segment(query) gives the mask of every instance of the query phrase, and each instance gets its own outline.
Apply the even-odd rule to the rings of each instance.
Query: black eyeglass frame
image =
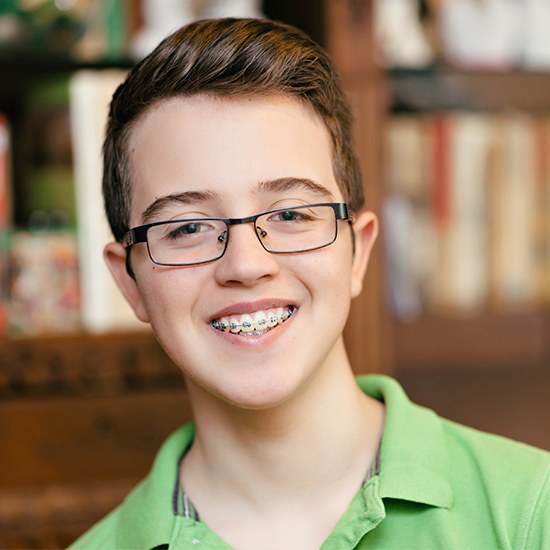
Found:
[[[150,223],[129,229],[124,236],[122,243],[127,252],[127,268],[129,268],[129,251],[134,244],[146,243],[149,257],[154,264],[169,267],[187,267],[210,263],[218,260],[223,257],[227,249],[230,238],[230,226],[253,223],[257,238],[264,250],[272,254],[299,254],[318,250],[329,246],[335,242],[338,236],[338,221],[343,220],[353,224],[353,218],[346,203],[330,203],[326,202],[295,206],[265,211],[251,216],[240,218],[218,218],[214,217],[178,219]],[[181,222],[199,222],[202,221],[219,221],[225,223],[227,230],[227,234],[222,251],[218,256],[201,262],[181,263],[163,263],[154,259],[149,246],[147,235],[148,230],[152,227]],[[292,251],[273,251],[268,249],[262,241],[256,226],[257,219],[265,215],[292,210],[306,209],[313,207],[331,207],[335,216],[335,230],[333,239],[327,243],[316,247]]]

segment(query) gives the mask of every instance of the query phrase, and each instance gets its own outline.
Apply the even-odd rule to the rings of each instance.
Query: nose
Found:
[[[216,280],[222,285],[234,285],[253,286],[259,282],[272,278],[279,272],[279,260],[277,256],[266,251],[259,242],[259,237],[252,223],[238,225],[232,225],[227,236],[229,240],[224,256],[216,262]]]

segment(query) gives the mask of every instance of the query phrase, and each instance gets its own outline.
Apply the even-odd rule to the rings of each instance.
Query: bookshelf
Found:
[[[145,474],[156,449],[170,431],[191,417],[182,377],[149,332],[124,331],[95,334],[78,331],[71,334],[0,338],[0,422],[12,449],[0,459],[1,524],[10,526],[10,532],[0,534],[0,546],[19,548],[62,547],[118,503],[136,481]],[[468,315],[426,315],[407,323],[395,320],[388,304],[387,251],[380,241],[374,252],[362,295],[354,301],[345,337],[356,373],[381,372],[397,376],[413,399],[451,418],[550,448],[546,426],[550,421],[545,390],[550,382],[549,307],[538,306],[509,311],[487,310]],[[333,52],[355,112],[358,151],[362,160],[368,208],[380,213],[385,203],[383,138],[384,125],[392,113],[421,113],[461,109],[485,112],[511,108],[539,112],[550,110],[550,74],[521,71],[506,73],[464,71],[440,64],[423,70],[383,70],[373,61],[372,2],[345,0],[294,2],[289,0],[264,3],[266,14],[300,25]],[[85,69],[128,68],[128,60],[78,63],[60,56],[0,56],[0,70],[14,77],[0,80],[0,110],[16,118],[21,116],[27,95],[37,83]],[[12,464],[22,464],[14,476]],[[35,504],[29,511],[28,498]]]
[[[399,321],[391,311],[387,242],[382,238],[372,258],[362,295],[352,305],[351,317],[345,333],[352,363],[357,372],[381,372],[395,376],[403,384],[411,399],[432,408],[442,415],[465,424],[550,449],[550,411],[547,395],[550,386],[549,349],[550,306],[547,302],[535,301],[503,307],[493,304],[466,312],[449,310],[426,313],[411,321]],[[545,117],[550,111],[550,73],[524,70],[499,71],[458,69],[442,62],[421,70],[401,69],[384,69],[374,61],[377,53],[373,38],[373,6],[371,2],[329,0],[325,3],[326,45],[338,64],[355,113],[358,153],[362,160],[367,206],[382,216],[388,197],[384,142],[386,123],[396,114],[444,114],[456,111],[484,114],[510,113]]]
[[[34,335],[3,334],[0,338],[0,419],[4,452],[0,453],[0,524],[0,545],[4,548],[63,548],[116,505],[146,473],[160,444],[176,427],[189,420],[191,416],[184,383],[180,373],[147,330],[122,330],[96,334],[77,329],[65,333],[50,332]],[[0,71],[11,76],[0,80],[0,110],[9,121],[12,146],[12,183],[16,201],[26,189],[23,172],[25,161],[24,126],[35,88],[82,71],[107,71],[130,68],[131,61],[124,59],[81,62],[59,55],[1,52]],[[25,222],[26,211],[17,204],[13,204],[14,226],[21,227]]]
[[[389,101],[392,111],[418,112],[427,111],[457,109],[496,111],[507,109],[515,109],[532,112],[547,112],[550,106],[550,74],[542,71],[515,70],[507,71],[467,70],[440,63],[425,69],[390,69],[387,73]]]
[[[506,308],[495,307],[491,304],[477,312],[429,313],[411,322],[392,321],[393,346],[395,350],[394,371],[441,369],[497,369],[507,367],[542,366],[547,363],[550,351],[547,337],[550,319],[550,306],[544,302],[533,301]],[[483,114],[516,113],[537,117],[547,117],[550,110],[550,73],[518,70],[504,72],[464,70],[441,64],[426,69],[416,70],[395,69],[387,71],[388,115],[422,115],[434,113],[470,112]]]
[[[403,384],[412,399],[433,408],[442,415],[466,424],[550,449],[550,435],[547,428],[550,418],[546,394],[550,383],[549,358],[550,305],[547,300],[538,298],[503,306],[488,299],[482,306],[465,311],[446,309],[427,311],[409,320],[399,320],[392,316],[390,323],[392,356],[391,371]],[[421,117],[452,116],[456,113],[485,117],[523,117],[544,121],[550,112],[550,73],[517,69],[508,71],[470,70],[459,68],[441,62],[424,69],[388,69],[384,74],[387,97],[386,117]],[[388,176],[384,167],[379,174],[382,181]],[[526,187],[529,176],[525,173]]]

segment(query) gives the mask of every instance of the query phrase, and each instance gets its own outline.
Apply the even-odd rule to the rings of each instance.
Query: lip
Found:
[[[214,314],[209,321],[209,323],[217,319],[234,315],[250,314],[258,311],[278,308],[283,307],[292,306],[298,309],[298,305],[296,303],[289,299],[270,298],[252,302],[244,302],[233,304],[217,311]]]

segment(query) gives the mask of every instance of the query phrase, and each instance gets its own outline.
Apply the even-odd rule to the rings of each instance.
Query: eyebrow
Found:
[[[143,225],[151,221],[160,213],[170,206],[177,204],[185,204],[183,205],[194,204],[214,200],[219,200],[220,198],[217,193],[210,191],[189,191],[187,192],[175,193],[156,198],[143,212],[141,217]]]
[[[141,224],[146,224],[152,221],[161,213],[169,207],[178,204],[187,205],[210,201],[222,200],[217,192],[208,191],[190,191],[171,194],[159,197],[146,207],[141,216]],[[333,201],[334,197],[330,191],[325,187],[308,178],[284,177],[260,182],[255,193],[266,192],[272,192],[281,193],[293,190],[297,190],[306,191],[318,196],[323,199]]]
[[[280,193],[292,190],[298,190],[307,191],[319,196],[321,198],[333,201],[335,196],[325,187],[308,178],[286,177],[269,180],[260,182],[258,186],[258,191],[280,192]]]

